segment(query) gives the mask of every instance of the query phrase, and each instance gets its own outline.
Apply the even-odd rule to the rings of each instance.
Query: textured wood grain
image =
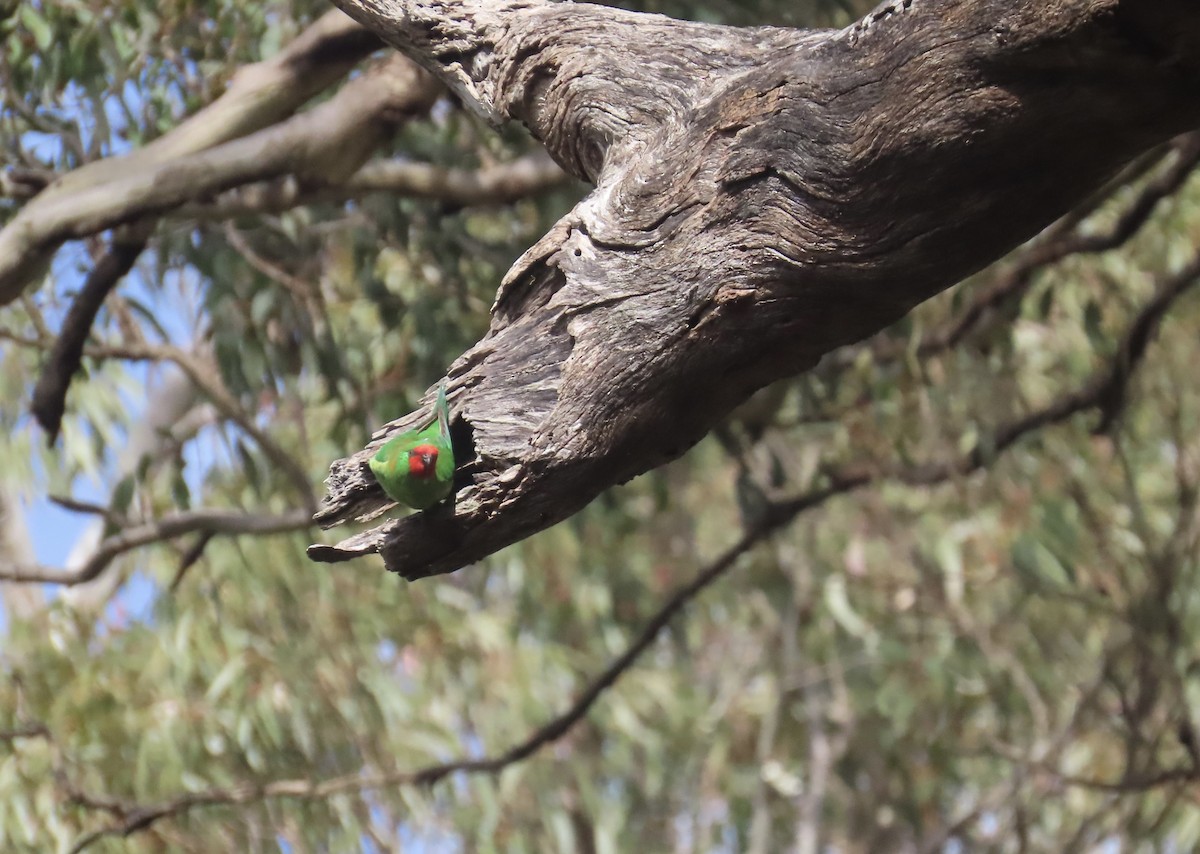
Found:
[[[806,370],[831,349],[867,336],[999,256],[1071,208],[1136,155],[1200,122],[1200,6],[1189,0],[897,0],[842,31],[724,28],[571,3],[339,0],[336,4],[449,83],[486,117],[523,121],[564,168],[594,183],[595,190],[514,265],[499,291],[489,333],[447,371],[461,470],[455,504],[387,524],[334,546],[312,546],[315,560],[339,560],[379,551],[388,568],[411,578],[454,570],[575,513],[602,490],[682,454],[734,406],[774,379]],[[388,505],[364,462],[387,435],[410,427],[419,416],[389,425],[368,448],[333,465],[319,522],[326,526],[377,514]]]

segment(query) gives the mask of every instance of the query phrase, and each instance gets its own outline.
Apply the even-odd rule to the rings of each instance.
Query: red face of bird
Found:
[[[421,480],[429,479],[435,476],[435,469],[438,456],[438,450],[435,446],[428,444],[423,444],[413,447],[408,453],[408,467],[410,475]]]

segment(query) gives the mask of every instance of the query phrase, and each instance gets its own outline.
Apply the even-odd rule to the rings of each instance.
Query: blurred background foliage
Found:
[[[1186,295],[1171,306],[1113,424],[1098,435],[1095,412],[1054,423],[987,459],[984,470],[929,487],[887,480],[813,508],[745,555],[732,573],[702,594],[564,739],[495,776],[454,776],[432,788],[388,786],[266,798],[260,785],[353,778],[503,752],[560,711],[638,632],[670,594],[731,543],[770,497],[797,493],[837,467],[909,465],[985,447],[998,427],[1075,392],[1116,360],[1124,331],[1162,283],[1192,261],[1200,240],[1200,180],[1178,181],[1140,230],[1108,251],[1032,264],[1037,242],[920,308],[895,328],[757,396],[684,458],[605,495],[572,520],[456,574],[407,585],[368,559],[332,566],[309,563],[303,550],[318,532],[176,538],[119,554],[96,581],[74,587],[6,584],[0,656],[0,851],[68,850],[86,835],[194,793],[236,789],[236,803],[187,805],[129,835],[96,839],[96,851],[760,851],[832,852],[1185,851],[1200,847],[1199,752],[1193,721],[1200,695],[1197,490],[1200,485],[1200,300]],[[91,340],[206,348],[240,417],[198,399],[153,452],[126,450],[178,370],[170,360],[89,357],[71,392],[62,438],[51,452],[27,413],[46,343],[95,258],[94,240],[67,245],[38,289],[0,313],[0,478],[13,520],[51,495],[84,494],[129,521],[202,507],[281,515],[306,501],[255,439],[264,432],[318,485],[330,461],[361,447],[380,424],[409,410],[452,360],[484,332],[493,291],[509,264],[585,191],[563,181],[507,204],[472,207],[382,194],[221,219],[176,217],[161,223],[137,266],[102,310]],[[44,0],[4,4],[0,33],[0,157],[12,174],[53,175],[145,145],[220,95],[237,68],[276,53],[328,7],[314,2]],[[517,129],[496,134],[444,98],[377,154],[469,170],[511,162],[533,148]],[[723,23],[840,27],[869,5],[830,0],[650,2],[625,6]],[[1103,235],[1164,168],[1147,160],[1069,223],[1071,235]],[[1014,274],[1021,281],[953,345],[920,353],[916,344]],[[30,517],[24,527],[35,548],[70,535]],[[0,223],[11,220],[25,200],[0,193]],[[83,532],[71,560],[95,546]]]

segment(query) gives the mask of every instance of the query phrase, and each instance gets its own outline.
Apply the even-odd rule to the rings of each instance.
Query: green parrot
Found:
[[[369,467],[384,491],[395,501],[418,510],[425,510],[448,496],[451,490],[455,465],[449,430],[449,412],[443,382],[439,387],[432,418],[425,426],[401,434],[386,442],[369,461]]]

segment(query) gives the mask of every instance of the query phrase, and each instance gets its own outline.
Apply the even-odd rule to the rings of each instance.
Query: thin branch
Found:
[[[310,515],[304,508],[280,515],[262,515],[233,510],[204,509],[173,514],[127,527],[101,541],[91,556],[74,571],[39,566],[25,567],[0,567],[0,581],[26,583],[44,583],[73,586],[91,581],[98,577],[113,560],[122,554],[147,545],[172,539],[193,532],[230,535],[264,535],[302,530],[312,526]]]
[[[551,187],[563,185],[571,179],[543,150],[510,162],[473,170],[443,168],[428,164],[381,160],[366,164],[347,181],[347,189],[356,195],[371,192],[379,192],[441,201],[449,205],[462,206],[508,203]]]
[[[73,301],[33,393],[31,405],[32,414],[47,434],[47,444],[53,446],[60,431],[70,382],[80,368],[85,344],[99,311],[108,295],[133,266],[145,247],[152,229],[152,223],[143,223],[126,230],[119,230],[106,252],[96,264]]]
[[[561,738],[588,713],[599,697],[625,674],[665,628],[693,599],[731,570],[742,556],[769,536],[792,523],[802,512],[818,507],[834,497],[886,479],[912,484],[934,485],[980,467],[1024,435],[1065,421],[1084,409],[1100,407],[1112,382],[1128,383],[1130,371],[1115,364],[1099,372],[1089,383],[1040,410],[994,430],[998,440],[991,455],[983,455],[976,449],[954,459],[908,467],[847,470],[827,473],[828,484],[787,500],[775,502],[744,533],[739,540],[670,597],[623,652],[592,680],[565,711],[532,732],[526,739],[498,755],[431,765],[414,771],[370,774],[354,773],[321,781],[294,779],[263,783],[248,782],[232,787],[185,795],[158,805],[141,807],[82,796],[74,798],[80,805],[113,813],[118,822],[81,837],[70,851],[78,853],[104,837],[127,836],[147,828],[162,819],[177,816],[199,807],[241,804],[276,798],[323,799],[337,794],[398,786],[430,786],[454,774],[497,774]],[[1129,352],[1150,323],[1148,317],[1160,318],[1167,307],[1200,278],[1200,255],[1188,268],[1165,285],[1132,323],[1119,352]],[[1177,775],[1155,778],[1158,784],[1172,781]]]
[[[1151,774],[1127,776],[1117,780],[1108,781],[1065,774],[1044,765],[1035,765],[1036,770],[1049,775],[1064,785],[1098,791],[1121,794],[1130,793],[1141,793],[1168,785],[1200,781],[1200,769],[1190,766],[1172,768]]]
[[[189,569],[198,562],[208,544],[216,533],[210,530],[201,531],[194,543],[181,556],[179,566],[174,577],[168,587],[168,592],[173,594],[177,591]]]
[[[304,281],[259,255],[231,222],[227,222],[223,230],[225,238],[232,248],[254,269],[266,277],[280,285],[291,294],[296,301],[303,305],[308,303],[314,290]]]
[[[50,739],[51,735],[49,728],[45,725],[40,723],[29,723],[7,730],[0,731],[0,743],[11,745],[15,741],[23,739]]]
[[[49,341],[53,341],[53,336],[43,314],[36,301],[27,295],[23,295],[20,302],[35,330],[40,338]]]
[[[65,241],[166,211],[205,194],[286,173],[306,175],[335,174],[362,161],[397,122],[433,103],[434,89],[413,65],[396,56],[380,63],[373,72],[351,81],[331,100],[310,111],[256,133],[110,181],[71,193],[60,193],[35,199],[0,234],[0,301],[10,301],[24,284],[23,272],[34,257],[42,259]]]
[[[4,327],[0,327],[0,340],[5,340],[23,347],[31,349],[35,349],[48,350],[52,345],[53,337],[47,336],[46,338],[26,336]]]
[[[80,500],[70,496],[52,495],[46,497],[51,502],[66,510],[83,514],[95,515],[109,520],[112,516],[111,508],[93,503]]]
[[[54,178],[54,173],[48,170],[44,170],[18,167],[12,167],[0,172],[0,198],[8,198],[23,200],[31,198],[43,190]]]
[[[1119,416],[1125,405],[1129,377],[1144,358],[1146,351],[1167,311],[1175,300],[1195,283],[1196,276],[1200,276],[1200,262],[1195,261],[1170,280],[1141,312],[1123,341],[1109,376],[1104,383],[1099,404],[1101,419],[1094,431],[1097,435],[1107,433]]]
[[[247,185],[224,193],[212,202],[189,203],[167,213],[169,219],[225,220],[249,214],[281,212],[298,206],[322,202],[336,203],[378,192],[398,197],[430,199],[455,207],[468,207],[507,204],[566,184],[571,178],[544,153],[526,156],[505,164],[473,170],[444,168],[430,164],[380,159],[366,164],[342,183],[303,183],[291,176],[274,181]]]

